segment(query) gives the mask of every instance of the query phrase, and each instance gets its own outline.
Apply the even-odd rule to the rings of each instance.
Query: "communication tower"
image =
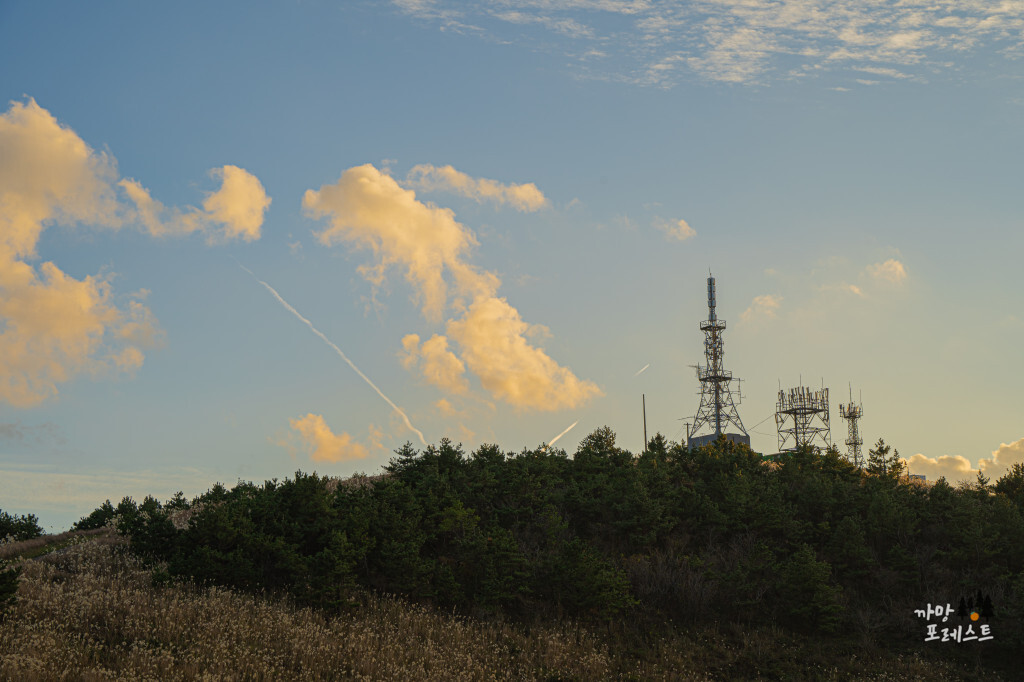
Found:
[[[697,366],[696,373],[701,385],[701,401],[692,426],[687,433],[689,447],[698,447],[714,441],[721,435],[734,442],[750,445],[750,438],[739,417],[731,386],[733,379],[732,373],[723,369],[724,352],[722,336],[727,322],[716,317],[716,299],[715,278],[709,274],[707,285],[709,317],[699,327],[705,334],[705,366]],[[731,424],[739,433],[725,432]]]
[[[839,412],[842,419],[847,420],[848,428],[848,437],[845,442],[848,448],[847,458],[859,468],[863,465],[861,452],[861,448],[863,441],[860,435],[858,421],[863,415],[863,409],[862,404],[853,404],[852,399],[852,387],[850,393],[850,404],[840,404]]]
[[[828,389],[814,390],[801,386],[785,391],[779,389],[776,416],[780,452],[792,452],[803,446],[810,446],[826,449],[831,445],[830,433]]]

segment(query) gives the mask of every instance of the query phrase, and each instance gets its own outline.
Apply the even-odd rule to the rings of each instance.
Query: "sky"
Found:
[[[300,470],[335,476],[377,472],[407,440],[419,449],[446,436],[469,452],[486,442],[515,453],[547,442],[572,454],[583,437],[606,424],[633,453],[643,450],[643,400],[648,431],[679,442],[698,407],[708,272],[717,280],[717,315],[726,321],[724,366],[742,380],[739,413],[757,452],[778,450],[774,413],[780,388],[830,388],[832,439],[846,451],[839,403],[862,402],[864,451],[882,437],[907,459],[912,473],[970,481],[980,470],[994,480],[1024,457],[1024,280],[1020,266],[1024,243],[1024,1],[731,0],[249,1],[155,3],[0,0],[0,422],[0,510],[36,514],[46,530],[59,532],[108,498],[201,494],[217,481],[281,479]]]

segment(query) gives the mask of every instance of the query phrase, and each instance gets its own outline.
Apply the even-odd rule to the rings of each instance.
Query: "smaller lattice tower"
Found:
[[[701,401],[692,428],[688,429],[688,445],[695,447],[709,444],[723,435],[732,442],[750,445],[750,438],[738,414],[732,383],[739,380],[734,378],[731,371],[723,369],[724,351],[723,338],[726,322],[717,318],[715,278],[709,274],[707,279],[708,319],[700,323],[700,328],[705,334],[705,353],[706,365],[697,367],[697,377],[701,385]],[[726,432],[731,427],[739,432]],[[740,397],[737,389],[735,396]]]
[[[803,446],[810,446],[826,450],[831,444],[828,393],[828,389],[814,390],[801,386],[785,391],[779,389],[777,407],[775,418],[778,430],[779,452],[792,452]]]
[[[847,455],[848,459],[858,467],[863,467],[861,451],[863,440],[860,435],[858,421],[863,415],[863,408],[861,403],[855,404],[852,401],[852,387],[850,393],[850,404],[840,404],[839,411],[841,417],[847,421],[848,427],[848,436],[845,442],[848,448]]]

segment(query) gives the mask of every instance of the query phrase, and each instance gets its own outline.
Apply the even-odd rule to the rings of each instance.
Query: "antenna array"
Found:
[[[802,386],[784,391],[779,389],[776,416],[780,452],[792,452],[803,446],[810,446],[825,449],[831,446],[828,395],[827,387],[815,391]]]
[[[863,440],[860,435],[858,421],[863,415],[863,409],[862,404],[852,404],[852,390],[851,388],[850,397],[850,404],[840,404],[839,412],[842,419],[847,420],[848,428],[848,436],[845,442],[848,449],[847,455],[849,460],[859,467],[863,466],[861,451]]]

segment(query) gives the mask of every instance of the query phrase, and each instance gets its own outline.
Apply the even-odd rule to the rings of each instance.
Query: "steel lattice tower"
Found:
[[[776,415],[780,452],[792,452],[803,446],[812,446],[826,449],[831,445],[828,394],[827,387],[816,392],[801,386],[789,390],[788,394],[782,390],[779,391]]]
[[[700,328],[705,334],[705,350],[706,366],[697,366],[697,376],[701,384],[701,402],[692,427],[688,433],[688,439],[705,430],[707,434],[697,439],[697,444],[704,444],[721,436],[731,423],[741,434],[728,434],[729,439],[749,444],[749,436],[739,417],[731,387],[733,376],[731,372],[723,369],[724,352],[722,335],[726,327],[726,322],[716,317],[715,278],[709,275],[707,282],[709,318],[700,324]]]
[[[848,459],[858,467],[862,467],[862,461],[861,448],[863,441],[859,433],[859,428],[858,421],[863,415],[863,408],[861,403],[856,405],[852,403],[852,388],[851,391],[849,404],[841,404],[839,410],[841,418],[847,420],[848,428],[848,437],[845,442],[848,448]]]

